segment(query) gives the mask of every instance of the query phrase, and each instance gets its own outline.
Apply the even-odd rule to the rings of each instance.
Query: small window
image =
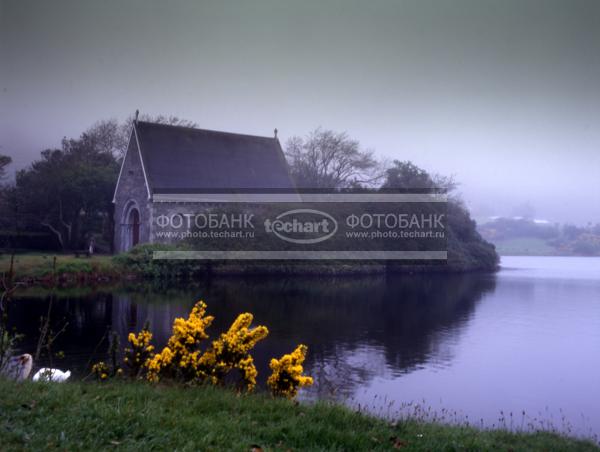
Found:
[[[130,176],[134,175],[134,171],[133,170],[129,170],[128,173]]]

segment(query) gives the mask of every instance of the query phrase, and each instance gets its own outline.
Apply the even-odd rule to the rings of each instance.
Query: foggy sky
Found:
[[[0,153],[12,155],[17,169],[28,165],[43,149],[59,145],[62,136],[75,137],[97,120],[112,118],[123,119],[139,108],[141,113],[175,115],[192,120],[204,128],[269,136],[277,126],[282,143],[291,135],[302,135],[319,126],[347,133],[389,159],[410,160],[430,171],[456,175],[464,198],[477,216],[515,213],[515,207],[529,201],[538,217],[553,221],[600,222],[600,1],[568,0],[310,1],[128,1],[0,0]]]

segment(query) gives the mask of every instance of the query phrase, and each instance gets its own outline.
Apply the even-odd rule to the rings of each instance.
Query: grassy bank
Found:
[[[58,287],[77,287],[109,283],[130,283],[134,281],[162,281],[166,282],[195,280],[210,275],[232,276],[255,275],[270,275],[343,276],[377,274],[383,274],[386,270],[385,264],[374,262],[304,262],[287,261],[281,262],[256,262],[250,261],[210,262],[189,260],[171,261],[152,261],[152,253],[156,246],[144,245],[130,252],[114,256],[97,255],[90,257],[61,254],[28,253],[15,255],[13,267],[14,281],[20,282],[29,287],[53,286],[55,281]],[[9,273],[11,255],[7,254],[0,254],[0,275]]]
[[[0,380],[0,442],[3,450],[39,450],[53,448],[65,450],[102,450],[112,448],[123,450],[249,450],[252,445],[259,445],[265,450],[405,450],[577,450],[586,451],[599,450],[591,443],[557,436],[549,433],[515,434],[502,431],[480,431],[470,428],[408,422],[393,424],[329,404],[297,405],[284,400],[274,400],[265,395],[238,396],[230,391],[212,388],[153,387],[145,384],[119,383],[100,384],[92,383],[38,384],[29,382],[20,384]]]
[[[428,265],[416,262],[395,263],[376,261],[212,261],[186,260],[152,260],[153,250],[170,249],[161,245],[142,245],[129,252],[114,256],[97,255],[90,257],[61,254],[28,253],[15,255],[13,271],[15,280],[27,286],[46,286],[71,287],[111,283],[125,283],[129,284],[133,281],[161,281],[165,282],[198,280],[209,275],[231,276],[260,275],[342,276],[369,275],[392,273],[459,273],[475,271],[492,271],[494,268],[480,268],[472,263],[435,262]],[[0,254],[0,275],[8,273],[10,266],[10,254]]]
[[[72,285],[93,281],[103,282],[122,278],[123,275],[111,256],[97,255],[89,257],[70,254],[22,253],[24,254],[15,254],[13,268],[15,281],[20,281],[30,285],[45,284],[51,284],[54,276],[57,280],[57,284]],[[11,256],[7,254],[0,254],[0,274],[8,273],[10,266]]]
[[[545,240],[537,238],[512,238],[510,239],[500,240],[496,242],[496,249],[500,255],[515,256],[546,256],[561,255],[560,250],[557,249],[549,245]]]

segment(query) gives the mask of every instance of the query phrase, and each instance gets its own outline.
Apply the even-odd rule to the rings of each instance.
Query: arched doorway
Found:
[[[139,212],[137,208],[133,208],[130,213],[130,220],[129,222],[131,226],[131,233],[132,241],[131,246],[133,247],[139,243],[139,231],[140,225],[139,216]]]
[[[140,242],[140,212],[135,201],[130,201],[125,207],[123,213],[121,227],[121,247],[120,251],[127,251]]]

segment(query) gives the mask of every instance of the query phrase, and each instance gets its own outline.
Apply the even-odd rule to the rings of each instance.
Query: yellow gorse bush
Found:
[[[253,317],[252,313],[241,313],[226,332],[222,334],[203,351],[200,347],[209,336],[206,331],[215,318],[206,314],[207,305],[202,301],[198,301],[187,318],[176,318],[173,323],[172,334],[164,348],[158,353],[154,354],[154,347],[151,343],[152,335],[147,325],[138,333],[129,333],[128,338],[129,345],[124,351],[124,363],[129,369],[130,376],[138,377],[144,374],[149,382],[157,382],[162,378],[169,378],[187,382],[201,383],[207,381],[215,385],[223,383],[227,375],[233,370],[239,371],[243,385],[247,391],[253,390],[257,383],[257,370],[250,352],[258,342],[267,337],[268,329],[263,325],[252,328]],[[294,398],[301,387],[312,384],[312,378],[302,375],[304,361],[307,350],[306,346],[300,345],[292,354],[283,356],[280,360],[272,359],[270,366],[274,371],[267,381],[274,395]],[[92,372],[101,380],[123,373],[120,368],[112,372],[104,362],[99,362],[92,367]]]
[[[146,325],[137,335],[129,332],[128,339],[130,346],[124,349],[124,363],[129,369],[130,376],[139,377],[146,367],[147,361],[154,356],[154,346],[150,344],[152,337],[152,333],[149,331]]]
[[[176,318],[173,325],[173,333],[164,349],[146,361],[147,379],[152,382],[158,382],[162,375],[187,381],[203,382],[208,380],[213,384],[221,384],[228,373],[234,369],[238,369],[247,390],[251,390],[255,387],[257,373],[253,359],[249,353],[256,343],[268,336],[268,329],[263,326],[250,328],[253,318],[252,314],[248,313],[240,314],[226,333],[221,334],[203,353],[199,347],[203,340],[208,338],[206,330],[215,318],[206,315],[206,305],[202,302],[198,302],[194,307],[188,319]]]
[[[199,361],[199,370],[203,376],[210,378],[213,384],[220,384],[228,372],[235,368],[239,370],[248,390],[252,390],[256,384],[257,371],[252,358],[249,352],[257,343],[268,335],[268,329],[264,326],[258,326],[251,329],[250,326],[253,320],[253,315],[249,313],[243,313],[238,316],[226,333],[222,333],[218,339],[212,342],[212,346],[203,354]]]
[[[102,361],[100,361],[92,366],[92,372],[96,377],[97,378],[102,381],[107,379],[109,375],[109,369],[106,363]]]
[[[184,379],[185,381],[194,380],[198,375],[198,363],[200,351],[199,347],[202,341],[209,337],[205,330],[212,324],[214,317],[206,315],[206,304],[199,300],[193,308],[188,319],[176,318],[173,324],[172,334],[165,348],[146,362],[147,371],[147,379],[152,382],[158,381],[161,374]]]
[[[267,383],[270,388],[273,395],[285,397],[291,399],[295,398],[300,388],[305,386],[309,386],[313,384],[312,377],[303,375],[303,364],[308,350],[305,345],[300,344],[291,354],[285,354],[279,359],[272,359],[270,363],[270,367],[273,371],[271,376],[268,378]]]

